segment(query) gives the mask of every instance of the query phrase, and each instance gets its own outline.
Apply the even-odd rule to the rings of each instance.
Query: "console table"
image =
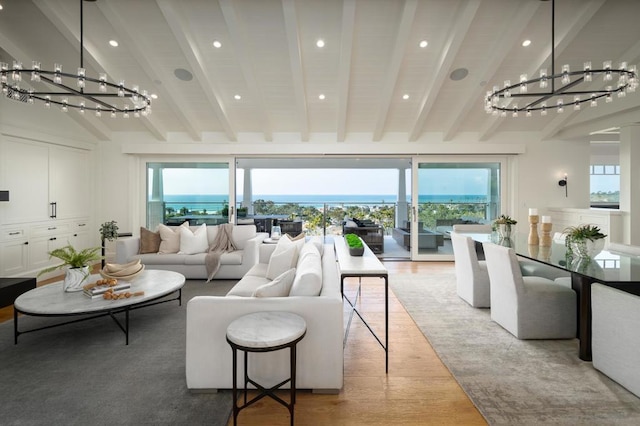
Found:
[[[334,239],[336,255],[341,282],[341,293],[351,308],[349,319],[346,329],[343,345],[346,345],[347,338],[354,313],[359,317],[380,345],[385,351],[385,372],[388,372],[388,337],[389,301],[388,278],[388,271],[369,247],[365,243],[363,256],[351,256],[344,238],[338,237]],[[376,277],[384,279],[385,291],[385,341],[384,344],[358,310],[356,306],[358,298],[361,294],[361,277]],[[355,277],[359,278],[359,283],[355,298],[353,301],[346,296],[344,290],[344,280],[348,277]]]

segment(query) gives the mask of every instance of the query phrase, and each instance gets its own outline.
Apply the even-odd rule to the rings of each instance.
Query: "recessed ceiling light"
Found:
[[[423,40],[419,42],[419,47],[424,48],[426,48],[428,46],[428,42],[425,40]]]
[[[531,40],[527,40],[529,39],[525,40],[522,42],[522,46],[525,47],[529,46],[531,44]]]
[[[213,46],[216,48],[220,48],[222,47],[222,43],[220,41],[216,40],[214,41],[213,42]]]
[[[323,94],[321,94],[317,97],[321,100],[324,100],[325,99],[325,95]]]
[[[320,48],[324,47],[325,45],[325,43],[323,39],[318,39],[316,42],[316,46]]]
[[[0,11],[1,9],[2,11],[3,7],[0,3]]]
[[[410,98],[410,95],[408,94],[404,94],[402,97],[402,99],[406,100]]]
[[[234,94],[234,99],[236,100],[240,100],[242,99],[241,95],[237,94],[235,96]]]
[[[118,47],[119,43],[115,40],[110,40],[109,43],[110,46],[114,47]]]
[[[151,98],[154,99],[158,99],[158,95],[156,94],[151,94]]]

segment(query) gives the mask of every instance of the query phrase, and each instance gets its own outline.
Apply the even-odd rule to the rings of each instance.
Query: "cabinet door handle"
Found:
[[[57,239],[58,238],[54,237],[52,237],[48,240],[53,241]]]
[[[77,233],[72,236],[76,237],[78,236],[78,235]]]
[[[55,230],[58,228],[56,227],[50,227],[46,229],[50,230]]]
[[[87,225],[84,223],[82,223],[77,225],[80,227],[83,227]]]
[[[21,233],[19,232],[10,232],[9,234],[10,236],[14,235],[18,235]]]
[[[30,243],[27,241],[23,243],[25,244],[23,245],[27,245]]]
[[[50,218],[56,218],[57,216],[57,202],[51,202],[50,205],[51,209],[51,213]]]

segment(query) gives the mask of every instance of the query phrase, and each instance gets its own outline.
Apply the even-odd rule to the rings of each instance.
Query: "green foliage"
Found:
[[[564,232],[566,235],[566,239],[572,241],[586,240],[587,239],[593,241],[607,237],[603,234],[598,226],[588,224],[586,225],[581,225],[573,227],[569,227],[564,230]]]
[[[118,227],[116,221],[109,221],[111,222],[106,222],[101,225],[100,230],[100,234],[103,241],[106,240],[112,241],[113,239],[117,239],[118,235]]]
[[[50,258],[59,258],[63,263],[59,265],[46,268],[39,272],[37,276],[68,266],[71,268],[80,268],[89,265],[90,262],[101,260],[104,257],[100,255],[101,247],[88,248],[78,251],[70,244],[66,246],[49,252]]]
[[[358,248],[363,247],[363,244],[361,239],[355,234],[346,234],[344,237],[349,247],[354,248]]]
[[[513,225],[517,224],[517,221],[511,218],[510,216],[506,215],[502,214],[504,215],[500,215],[494,222],[496,224],[502,224]]]

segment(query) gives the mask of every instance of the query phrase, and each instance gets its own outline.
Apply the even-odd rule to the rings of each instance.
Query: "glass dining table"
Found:
[[[518,256],[569,272],[571,276],[571,285],[577,296],[578,304],[577,308],[578,320],[577,338],[579,339],[579,358],[586,361],[591,361],[592,357],[591,352],[591,284],[596,282],[622,290],[633,294],[640,295],[640,256],[608,251],[603,250],[592,258],[580,258],[567,252],[564,242],[553,240],[549,247],[528,244],[528,233],[514,233],[510,239],[501,239],[494,233],[460,233],[472,238],[475,242],[479,258],[484,258],[481,243],[489,242],[513,248]]]

